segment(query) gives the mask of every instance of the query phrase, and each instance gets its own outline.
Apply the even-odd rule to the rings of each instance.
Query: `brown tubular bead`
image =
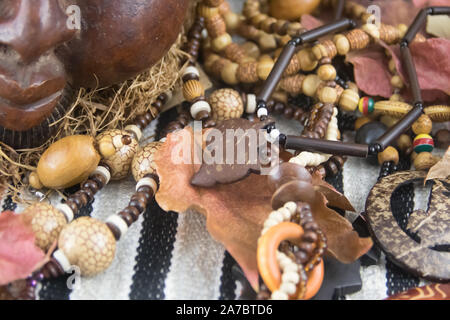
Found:
[[[92,202],[94,199],[94,193],[89,189],[82,189],[79,191],[82,195],[83,193],[87,198],[88,199],[88,203]]]
[[[78,214],[79,209],[80,209],[77,204],[73,199],[69,198],[66,202],[66,204],[70,207],[74,214],[74,216],[77,212]]]
[[[133,219],[133,221],[136,221],[141,213],[136,207],[132,206],[129,206],[124,209],[121,211],[128,215],[130,215]]]
[[[130,201],[129,204],[130,207],[134,207],[138,209],[139,213],[141,213],[145,211],[147,203],[146,199],[140,198],[139,199],[133,196]]]
[[[138,193],[142,193],[148,195],[149,199],[153,196],[153,190],[148,186],[141,186],[137,191]]]
[[[92,175],[89,179],[96,183],[99,190],[105,186],[106,182],[106,181],[105,177],[99,174],[94,174],[96,175]]]
[[[126,222],[128,227],[135,221],[133,216],[127,212],[123,211],[120,211],[118,215]]]
[[[99,190],[100,188],[96,181],[90,179],[88,180],[81,185],[82,189],[90,189],[95,195]]]
[[[108,222],[106,224],[109,229],[110,229],[114,236],[117,242],[120,238],[121,234],[120,230],[113,224]]]
[[[46,279],[55,278],[60,277],[58,276],[64,275],[64,271],[58,262],[52,257],[49,262],[47,262],[44,266],[41,271]]]

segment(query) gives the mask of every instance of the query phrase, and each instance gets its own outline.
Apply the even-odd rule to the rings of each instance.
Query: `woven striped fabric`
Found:
[[[70,275],[57,279],[44,281],[38,288],[38,299],[222,299],[226,300],[239,299],[242,286],[238,281],[236,272],[231,272],[236,263],[221,244],[212,239],[207,231],[205,217],[195,212],[182,213],[164,212],[154,200],[146,212],[130,228],[125,236],[118,242],[115,259],[109,269],[102,274],[92,278],[76,278],[75,285],[71,285],[74,277]],[[359,271],[362,281],[362,290],[339,299],[382,299],[388,296],[425,283],[419,279],[402,271],[382,255],[377,265],[361,266]],[[380,169],[378,165],[372,165],[362,159],[350,158],[339,175],[328,181],[347,196],[359,214],[363,211],[366,198],[371,188],[377,181]],[[82,210],[82,215],[90,215],[103,221],[110,215],[119,211],[126,206],[134,190],[135,183],[131,178],[120,182],[112,182],[99,192],[93,204]],[[413,185],[407,185],[392,199],[401,222],[405,224],[409,213],[427,202],[427,198],[420,194],[415,194]],[[291,134],[302,129],[296,122],[278,118],[277,123],[281,131]],[[156,121],[145,132],[145,136],[150,137],[169,120],[169,116],[162,116],[158,125]],[[14,210],[19,213],[24,208],[13,203],[9,197],[2,200],[3,210]],[[347,212],[347,219],[354,220],[357,215]],[[345,134],[345,140],[352,140],[353,136]],[[58,203],[59,199],[52,199],[52,203]]]

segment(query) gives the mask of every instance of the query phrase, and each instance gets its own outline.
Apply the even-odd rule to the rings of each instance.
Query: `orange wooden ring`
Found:
[[[306,291],[304,295],[304,297],[298,297],[298,299],[308,300],[312,298],[317,294],[321,287],[323,282],[324,276],[324,263],[322,259],[319,264],[314,267],[308,274],[308,278],[306,286]]]
[[[285,240],[297,240],[304,234],[304,230],[300,225],[290,222],[283,222],[269,229],[265,234],[261,236],[258,242],[257,257],[258,268],[263,281],[271,292],[278,290],[281,284],[281,272],[276,257],[276,252],[281,242]]]

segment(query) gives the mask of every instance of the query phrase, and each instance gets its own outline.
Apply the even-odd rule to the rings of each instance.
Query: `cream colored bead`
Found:
[[[136,187],[136,191],[138,191],[140,187],[144,186],[148,186],[149,187],[153,190],[153,194],[156,194],[157,188],[158,190],[158,185],[156,181],[153,178],[149,177],[144,177],[138,181]]]
[[[248,94],[247,97],[246,113],[251,114],[252,114],[255,112],[257,105],[256,99],[256,95],[252,94]]]
[[[344,90],[340,98],[339,102],[339,106],[342,110],[347,111],[355,111],[358,105],[360,98],[359,94],[353,90],[349,89],[345,89],[347,90]]]
[[[224,82],[229,85],[234,85],[239,84],[239,80],[237,76],[238,70],[239,68],[239,64],[231,62],[227,63],[221,72],[221,77]]]
[[[338,109],[336,108],[334,108],[333,113],[333,115],[328,125],[326,134],[325,138],[326,140],[335,141],[339,140],[340,136],[340,133],[338,127],[338,119],[337,121]]]
[[[108,184],[111,179],[111,174],[109,170],[103,166],[98,166],[93,172],[91,175],[99,174],[105,178],[105,185]]]
[[[194,119],[197,119],[197,116],[200,112],[205,111],[209,113],[211,112],[211,108],[208,102],[204,101],[200,100],[202,101],[198,101],[191,105],[190,111],[191,115]]]
[[[295,212],[297,208],[297,206],[295,202],[291,201],[286,203],[285,203],[284,207],[289,210],[291,214],[295,213]]]
[[[194,74],[199,77],[200,77],[200,74],[197,68],[193,66],[188,66],[184,71],[183,73],[183,77],[189,74]]]
[[[30,225],[35,235],[35,244],[45,252],[47,251],[58,237],[60,232],[67,223],[65,215],[57,209],[51,205],[46,203],[37,203],[31,206],[30,206],[23,211],[22,215],[26,221],[30,221]]]
[[[110,265],[114,258],[116,246],[116,242],[113,234],[106,224],[90,217],[82,217],[75,220],[63,228],[60,234],[58,242],[58,248],[62,251],[69,261],[71,265],[78,266],[83,276],[94,276],[106,270]]]
[[[316,75],[314,74],[309,74],[311,75],[307,75],[303,81],[302,85],[302,89],[303,93],[304,94],[311,97],[315,96],[317,89],[319,86],[321,82],[320,78]]]
[[[54,251],[53,255],[52,253],[53,258],[57,261],[63,270],[65,272],[69,272],[72,267],[68,259],[62,251],[58,249],[59,250]]]
[[[323,103],[329,103],[333,104],[336,102],[337,98],[337,92],[335,88],[327,87],[326,86],[321,88],[320,88],[317,93],[317,96],[319,100]]]
[[[268,55],[265,55],[261,56],[258,62],[257,71],[258,76],[262,81],[266,80],[273,68],[274,64],[274,63],[273,59]]]
[[[131,163],[138,149],[138,141],[126,131],[117,129],[112,129],[104,132],[97,136],[97,141],[102,141],[106,137],[112,137],[113,142],[119,140],[121,141],[124,136],[129,136],[132,142],[127,145],[121,143],[122,145],[121,147],[117,148],[115,154],[102,160],[110,167],[111,180],[119,180],[125,178],[128,174],[130,169]]]
[[[127,224],[123,219],[123,218],[116,214],[114,215],[109,216],[105,223],[108,223],[114,225],[119,231],[120,232],[119,239],[126,233],[128,229],[128,225]]]
[[[388,67],[390,71],[392,74],[396,73],[396,66],[395,61],[394,59],[390,59],[388,65]]]
[[[400,77],[401,76],[396,75],[391,78],[391,82],[392,86],[396,87],[394,88],[402,89],[404,86],[404,84]]]
[[[405,134],[402,134],[397,140],[397,145],[400,151],[404,152],[409,148],[412,146],[412,140],[409,135]]]
[[[239,26],[241,22],[241,19],[239,15],[231,11],[230,11],[226,13],[225,13],[223,17],[226,24],[227,30],[234,33]]]
[[[336,76],[336,69],[330,64],[326,64],[320,66],[317,71],[317,74],[321,80],[326,81],[328,81],[335,80]]]
[[[380,32],[378,28],[375,24],[369,23],[370,24],[365,24],[362,26],[362,30],[371,36],[373,39],[378,40],[380,39]]]
[[[217,52],[220,52],[224,50],[228,45],[232,43],[232,38],[229,33],[225,33],[217,37],[212,40],[212,49]]]
[[[399,31],[400,37],[401,38],[403,38],[405,36],[408,29],[408,26],[404,24],[400,24],[396,26],[397,30]]]
[[[132,132],[135,136],[138,141],[142,140],[141,139],[143,134],[141,129],[138,126],[134,125],[128,125],[125,127],[125,131]],[[170,99],[172,98],[168,98],[168,102]]]
[[[282,283],[279,290],[283,292],[284,292],[289,295],[293,295],[296,291],[296,287],[295,284],[288,282],[284,282],[286,283]]]
[[[260,57],[261,53],[259,48],[258,45],[253,42],[252,42],[249,41],[242,44],[241,47],[249,57],[251,57],[255,59],[257,59]]]
[[[156,167],[154,162],[154,158],[155,154],[163,144],[162,142],[151,142],[145,146],[145,147],[138,151],[133,160],[132,165],[132,173],[134,178],[136,182],[139,182],[145,175],[150,174],[156,174]]]
[[[334,36],[333,40],[335,44],[339,55],[346,55],[350,50],[350,44],[348,40],[344,35],[340,34],[339,34],[335,36]]]
[[[288,298],[289,298],[287,294],[279,290],[275,290],[271,295],[271,299],[274,300],[288,300]]]
[[[317,153],[313,153],[305,151],[303,152],[302,152],[298,155],[294,157],[289,160],[290,163],[295,163],[297,164],[305,167],[310,166],[317,166],[327,161],[328,161],[331,156]]]
[[[66,204],[64,203],[59,203],[55,208],[59,211],[65,216],[66,220],[66,222],[70,223],[73,220],[74,216],[73,210]]]
[[[297,54],[298,59],[302,70],[305,71],[311,71],[315,69],[318,63],[317,58],[316,60],[314,56],[312,53],[311,49],[301,49]]]
[[[273,35],[262,32],[259,38],[258,37],[258,41],[261,51],[265,52],[273,50],[277,48],[277,44],[276,39]]]
[[[211,106],[212,112],[212,118],[219,121],[224,120],[235,118],[239,118],[243,115],[244,109],[243,102],[239,93],[232,89],[220,89],[213,92],[210,96],[209,101]]]

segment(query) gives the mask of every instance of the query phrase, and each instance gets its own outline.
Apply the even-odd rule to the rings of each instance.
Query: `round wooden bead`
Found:
[[[413,132],[417,135],[422,134],[430,134],[432,130],[432,126],[433,124],[431,119],[427,115],[423,114],[417,121],[413,123],[412,128]]]
[[[260,80],[266,80],[273,68],[274,64],[274,62],[272,58],[268,55],[265,55],[261,56],[258,62],[257,69],[257,73]]]
[[[321,82],[320,78],[316,75],[314,74],[310,74],[305,77],[302,83],[302,90],[304,94],[311,97],[315,96],[317,90]]]
[[[434,146],[433,138],[429,135],[427,134],[418,134],[413,141],[413,147],[415,152],[417,153],[426,152],[430,152],[433,150]]]
[[[212,40],[212,49],[217,52],[220,52],[224,50],[228,45],[232,43],[232,39],[230,35],[231,34],[225,33],[217,37]]]
[[[367,115],[373,112],[374,110],[374,106],[375,104],[373,99],[369,97],[364,97],[359,100],[358,108],[359,110],[362,114]]]
[[[404,87],[404,84],[400,77],[401,76],[396,75],[391,78],[391,85],[396,88],[401,89]]]
[[[65,254],[71,265],[78,266],[83,276],[93,276],[98,274],[107,269],[113,261],[116,247],[116,242],[113,234],[106,224],[91,217],[82,217],[75,220],[63,228],[59,236],[58,245],[59,249]]]
[[[412,146],[412,141],[409,135],[405,134],[402,134],[397,140],[397,145],[400,151],[405,152]]]
[[[438,159],[434,157],[433,156],[430,152],[421,152],[415,156],[414,161],[413,159],[414,167],[418,170],[427,170],[429,169],[437,163]]]
[[[389,146],[382,152],[378,154],[378,160],[379,164],[384,164],[382,163],[392,161],[396,164],[398,164],[399,160],[399,156],[398,152],[394,147],[390,146]]]
[[[23,211],[22,216],[26,221],[30,221],[31,227],[35,235],[35,244],[46,253],[54,242],[54,241],[58,239],[60,232],[67,223],[67,221],[64,214],[51,205],[46,203],[37,203],[31,206],[30,206]]]
[[[359,101],[360,98],[358,93],[353,90],[349,89],[345,89],[347,90],[344,90],[340,98],[339,103],[339,107],[344,111],[355,111],[358,105]]]
[[[110,169],[111,180],[119,180],[127,177],[131,167],[131,163],[138,149],[139,145],[137,140],[131,137],[131,141],[129,144],[125,144],[121,147],[115,149],[115,153],[111,156],[103,159],[104,162]],[[117,129],[111,129],[113,130],[108,130],[102,133],[97,136],[97,141],[100,141],[106,138],[117,139],[116,137],[121,137],[130,136],[130,133],[126,131]]]
[[[190,102],[199,97],[204,95],[204,89],[202,84],[197,80],[190,80],[183,84],[183,95],[186,100]]]
[[[39,161],[36,172],[41,183],[46,187],[56,189],[62,189],[70,187],[80,183],[88,178],[91,173],[95,170],[100,160],[100,156],[94,145],[94,138],[89,136],[79,135],[64,137],[54,143],[44,152]]]
[[[246,52],[247,56],[257,59],[260,57],[261,53],[259,48],[258,45],[253,42],[247,41],[241,45],[241,48]]]
[[[239,93],[232,89],[220,89],[213,92],[210,97],[209,100],[212,110],[212,118],[219,121],[234,118],[240,118],[244,111],[244,107],[243,102]]]
[[[318,89],[317,94],[318,99],[323,103],[329,103],[334,104],[336,101],[338,97],[337,92],[335,88],[327,87],[329,86],[325,86]]]
[[[311,50],[312,49],[302,49],[297,53],[297,57],[300,63],[301,69],[304,71],[311,71],[315,69],[318,63],[317,59],[316,59]]]
[[[335,44],[337,51],[339,55],[346,55],[350,50],[350,44],[348,40],[344,35],[340,34],[339,34],[335,36],[334,36],[333,40]]]
[[[326,81],[330,81],[335,79],[336,77],[336,69],[330,64],[326,64],[321,66],[318,68],[317,74],[321,80]]]
[[[239,64],[231,62],[228,62],[223,68],[220,73],[222,79],[226,84],[233,85],[239,84],[239,80],[237,75],[239,67]]]
[[[140,181],[145,175],[150,174],[156,174],[156,167],[154,161],[154,155],[164,143],[158,141],[156,142],[152,142],[148,144],[137,153],[134,158],[132,164],[132,173],[134,178],[136,182]]]

